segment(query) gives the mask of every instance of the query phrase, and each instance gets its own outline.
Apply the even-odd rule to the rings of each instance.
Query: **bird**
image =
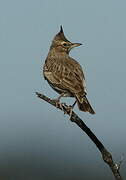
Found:
[[[95,112],[91,106],[86,96],[87,96],[86,82],[84,73],[81,66],[76,60],[69,56],[70,50],[83,44],[79,43],[73,43],[66,38],[62,26],[60,26],[60,31],[55,35],[53,39],[46,59],[43,68],[43,74],[44,78],[49,84],[59,95],[57,99],[55,101],[60,102],[61,97],[71,97],[75,98],[75,102],[71,107],[73,108],[76,102],[80,111],[88,112],[91,114],[95,114]]]

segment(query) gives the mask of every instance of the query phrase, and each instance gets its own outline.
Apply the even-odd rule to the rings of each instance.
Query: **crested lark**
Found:
[[[69,55],[70,50],[73,48],[82,45],[79,43],[72,43],[68,40],[66,38],[64,34],[62,26],[61,27],[60,32],[55,36],[53,40],[47,57],[44,64],[43,71],[44,77],[48,82],[51,87],[61,95],[57,98],[58,103],[60,99],[60,98],[64,96],[65,97],[74,97],[76,100],[74,104],[74,106],[77,101],[78,106],[81,111],[86,111],[92,114],[96,114],[95,113],[88,100],[86,96],[87,95],[86,88],[85,77],[82,68],[78,62],[71,57]]]

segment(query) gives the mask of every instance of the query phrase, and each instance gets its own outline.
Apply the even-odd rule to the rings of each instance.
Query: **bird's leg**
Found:
[[[75,100],[75,101],[71,107],[72,107],[73,110],[74,107],[77,102],[77,100]]]
[[[62,98],[65,94],[66,93],[61,93],[61,94],[58,98],[54,99],[51,100],[55,101],[56,105],[56,107],[60,107],[63,111],[62,103],[60,103],[61,96]]]
[[[73,109],[77,101],[76,99],[74,103],[72,104],[74,105],[70,105],[66,107],[65,105],[67,104],[61,103],[60,102],[61,96],[62,98],[65,94],[66,93],[61,93],[61,94],[58,98],[54,99],[51,100],[55,101],[56,105],[56,107],[60,107],[64,112],[64,114],[67,114],[68,113],[70,117],[70,120],[72,115]],[[67,110],[65,112],[64,108],[64,106]]]

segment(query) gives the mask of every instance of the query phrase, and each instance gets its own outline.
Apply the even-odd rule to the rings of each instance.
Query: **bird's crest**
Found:
[[[64,41],[69,42],[69,41],[65,36],[64,34],[62,24],[60,27],[60,31],[58,32],[54,38],[54,40],[59,41],[57,40],[61,40]]]

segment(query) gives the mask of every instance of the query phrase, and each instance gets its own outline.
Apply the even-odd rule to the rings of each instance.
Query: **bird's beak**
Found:
[[[77,47],[83,44],[79,43],[72,43],[71,48]]]

